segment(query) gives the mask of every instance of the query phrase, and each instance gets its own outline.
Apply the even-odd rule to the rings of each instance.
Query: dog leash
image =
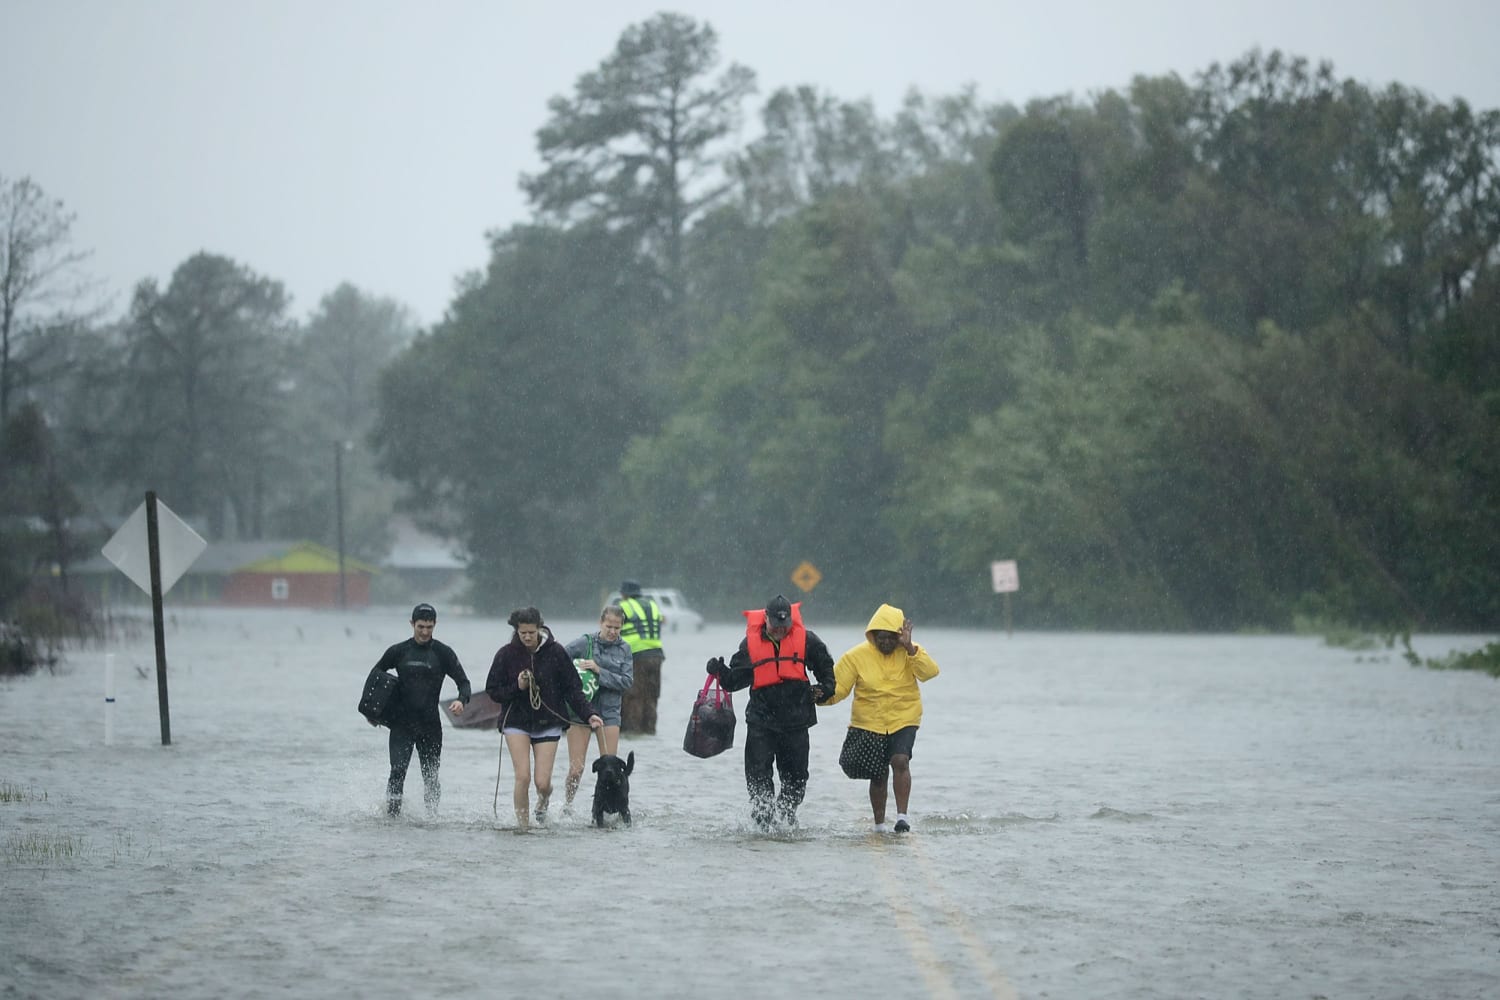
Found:
[[[498,729],[500,736],[497,760],[497,774],[492,805],[492,814],[498,821],[498,794],[503,768],[503,763],[506,747],[503,731],[509,712],[508,707],[501,719]],[[572,725],[585,723],[574,723],[564,718],[542,702],[539,685],[534,682],[534,676],[531,671],[523,671],[521,676],[528,677],[529,701],[534,711],[545,707],[548,712],[565,724],[564,728]],[[598,744],[600,756],[608,756],[604,744],[603,725],[593,730]]]
[[[497,773],[494,797],[492,804],[492,814],[498,821],[498,793],[503,766],[503,762],[506,749],[506,743],[503,732],[504,726],[509,714],[509,706],[501,718],[497,731],[500,737],[499,742],[499,750],[497,762]]]
[[[499,746],[497,758],[497,774],[492,805],[492,814],[498,821],[498,794],[503,768],[503,764],[506,748],[506,743],[503,733],[505,722],[509,714],[509,707],[502,717],[497,730],[500,734]],[[520,677],[526,678],[528,683],[529,699],[531,706],[534,711],[542,707],[540,688],[534,681],[533,671],[527,670],[521,672]]]

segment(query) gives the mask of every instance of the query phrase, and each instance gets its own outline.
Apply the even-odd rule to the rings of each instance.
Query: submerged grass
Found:
[[[10,834],[4,842],[3,851],[6,860],[20,864],[40,864],[75,860],[84,857],[88,850],[86,838],[81,835],[54,831],[43,832],[30,831]]]
[[[42,865],[90,860],[105,860],[106,854],[85,835],[55,831],[33,831],[9,834],[0,849],[0,859],[15,865]],[[126,831],[114,831],[107,855],[108,862],[114,864],[122,861],[143,862],[158,854],[157,845],[139,841],[133,833]]]
[[[48,799],[45,790],[39,793],[31,786],[22,787],[7,781],[0,781],[0,803],[18,802],[22,803],[35,802],[44,802]]]
[[[0,846],[0,861],[16,865],[42,865],[101,858],[105,855],[86,835],[55,831],[10,832]],[[157,845],[140,841],[133,832],[117,830],[113,833],[107,856],[110,863],[147,860],[157,853]],[[47,791],[0,780],[0,803],[45,803],[49,800]]]

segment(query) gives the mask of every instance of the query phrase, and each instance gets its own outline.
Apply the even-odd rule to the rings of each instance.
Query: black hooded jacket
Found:
[[[598,712],[584,696],[578,673],[564,647],[554,639],[549,629],[543,626],[539,630],[541,642],[534,653],[525,646],[515,631],[509,643],[497,650],[487,678],[486,692],[502,709],[498,729],[513,727],[535,734],[569,723],[567,711],[570,706],[580,720],[586,720]],[[519,685],[519,674],[528,670],[532,672],[540,697],[540,707],[532,708],[530,688],[522,689]]]

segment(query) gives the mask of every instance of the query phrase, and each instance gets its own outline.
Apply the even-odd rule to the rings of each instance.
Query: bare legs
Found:
[[[565,783],[566,806],[571,806],[580,783],[587,759],[589,743],[593,737],[592,730],[586,726],[574,724],[569,726],[566,732],[569,768]],[[617,756],[620,727],[607,725],[603,729],[604,753]]]
[[[892,756],[890,763],[890,784],[894,789],[898,816],[906,814],[911,790],[910,759],[909,755],[899,754]],[[869,795],[875,824],[884,824],[887,801],[887,773],[870,780]]]
[[[580,782],[587,759],[591,730],[586,726],[570,725],[566,732],[568,755],[568,771],[565,781],[565,804],[570,807],[573,801]]]
[[[534,781],[538,794],[537,815],[539,823],[545,815],[552,790],[552,776],[557,750],[557,741],[533,743],[528,733],[505,733],[506,744],[512,761],[514,777],[513,801],[519,828],[525,830],[530,826],[529,790],[533,780],[533,757],[535,762]]]

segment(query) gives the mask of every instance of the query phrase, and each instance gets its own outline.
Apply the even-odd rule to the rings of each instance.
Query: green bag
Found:
[[[579,674],[580,680],[585,698],[591,701],[595,699],[599,689],[599,681],[597,673],[584,669],[580,665],[582,659],[593,659],[593,636],[587,636],[588,645],[587,656],[573,661],[575,668]]]

